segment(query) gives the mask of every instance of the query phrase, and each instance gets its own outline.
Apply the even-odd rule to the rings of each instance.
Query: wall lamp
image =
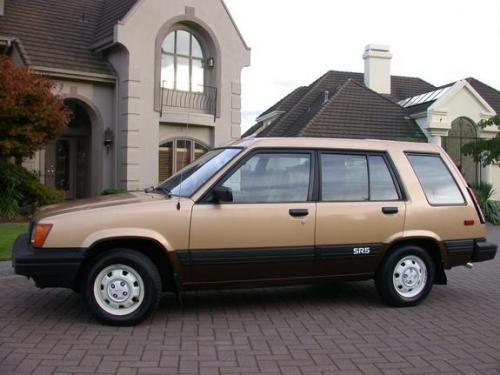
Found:
[[[108,127],[104,132],[104,146],[106,147],[106,151],[108,154],[111,146],[112,146],[114,138],[114,134],[112,129]]]
[[[206,59],[205,63],[208,68],[214,68],[215,66],[215,61],[213,57],[210,57]]]

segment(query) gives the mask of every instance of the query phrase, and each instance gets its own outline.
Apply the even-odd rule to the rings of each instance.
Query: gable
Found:
[[[429,107],[428,111],[435,112],[446,113],[447,118],[451,121],[456,118],[461,117],[467,117],[476,122],[478,122],[482,119],[494,116],[495,112],[494,110],[476,90],[465,80],[457,82],[447,90],[446,94],[441,97],[437,100]]]

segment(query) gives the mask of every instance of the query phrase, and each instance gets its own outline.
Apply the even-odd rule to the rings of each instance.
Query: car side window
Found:
[[[331,154],[322,154],[321,159],[322,201],[364,201],[369,199],[368,180],[368,172],[367,159],[365,155]]]
[[[231,175],[223,184],[224,187],[231,188],[233,196],[233,203],[289,202],[304,202],[308,200],[310,183],[311,169],[311,154],[305,153],[258,153],[250,158]]]
[[[433,205],[449,205],[464,204],[464,199],[451,173],[448,169],[439,155],[408,154],[407,157],[414,170],[427,198],[428,202]]]
[[[323,201],[384,201],[399,200],[399,195],[387,164],[383,156],[379,155],[349,154],[322,154],[321,159],[321,197]]]
[[[385,201],[398,200],[399,196],[395,185],[387,164],[383,157],[379,155],[370,155],[369,159],[370,195],[370,199],[376,201]]]

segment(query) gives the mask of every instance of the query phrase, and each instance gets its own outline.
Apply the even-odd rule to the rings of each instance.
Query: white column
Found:
[[[487,165],[489,166],[483,167],[481,165],[481,181],[487,183],[492,184],[493,180],[492,175],[492,170],[493,166],[491,165]]]
[[[441,146],[441,136],[437,135],[430,135],[429,138],[429,143],[435,144]]]

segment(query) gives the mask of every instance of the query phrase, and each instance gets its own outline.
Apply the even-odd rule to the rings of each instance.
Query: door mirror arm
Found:
[[[214,202],[217,203],[229,202],[233,202],[233,198],[232,189],[227,187],[222,186],[218,186],[213,189],[213,193]]]

